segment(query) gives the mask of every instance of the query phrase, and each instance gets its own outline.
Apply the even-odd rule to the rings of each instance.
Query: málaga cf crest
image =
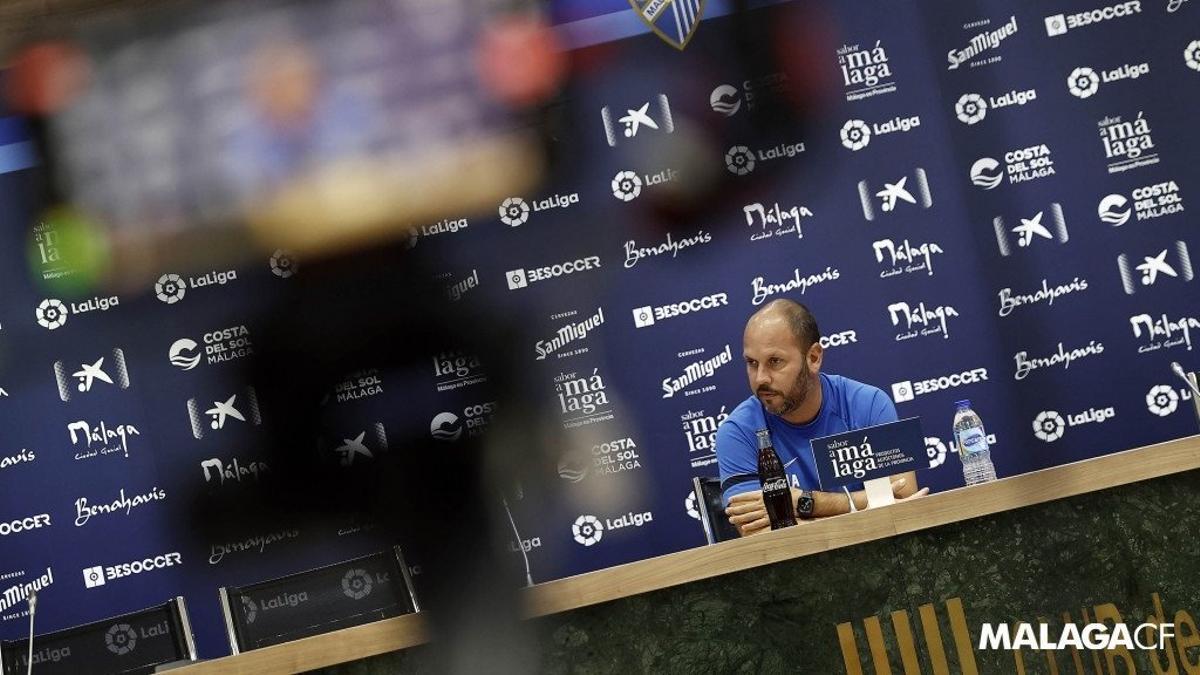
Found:
[[[680,50],[684,49],[695,33],[702,17],[705,0],[628,0],[635,11],[660,38]]]

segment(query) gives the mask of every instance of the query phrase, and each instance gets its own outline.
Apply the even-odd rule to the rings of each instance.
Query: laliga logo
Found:
[[[1000,170],[1000,165],[998,161],[989,157],[983,157],[975,162],[970,169],[970,176],[973,184],[987,190],[991,190],[999,186],[1003,179],[1004,175],[1003,170]]]
[[[731,117],[737,113],[741,108],[742,102],[739,90],[733,86],[727,84],[723,84],[716,87],[710,95],[710,106],[716,112],[727,117]]]
[[[1180,397],[1173,387],[1166,385],[1158,385],[1151,388],[1145,398],[1147,406],[1150,412],[1157,416],[1164,417],[1169,416],[1177,410]]]
[[[1053,442],[1059,440],[1063,436],[1066,424],[1062,416],[1057,411],[1043,411],[1038,414],[1033,423],[1034,432],[1036,437],[1041,440],[1047,442]]]
[[[119,656],[124,655],[133,651],[136,645],[137,637],[136,633],[129,624],[121,623],[123,624],[116,624],[109,628],[105,635],[105,642],[107,650]]]
[[[297,270],[297,266],[290,252],[283,249],[277,249],[272,255],[269,262],[271,271],[275,276],[285,279],[291,277]]]
[[[955,104],[955,110],[957,118],[962,122],[969,125],[973,125],[981,121],[986,117],[987,111],[987,103],[980,94],[969,93],[961,96]]]
[[[688,494],[684,501],[685,509],[689,517],[697,520],[701,520],[701,516],[698,507],[696,493],[693,491]]]
[[[198,351],[198,344],[194,341],[188,338],[181,338],[173,343],[169,349],[169,359],[171,364],[186,371],[193,369],[198,365],[201,359],[201,355]]]
[[[530,211],[530,207],[524,200],[519,197],[511,197],[504,200],[498,209],[501,221],[505,224],[514,227],[524,224],[528,221]],[[616,196],[616,179],[614,179],[614,196]],[[637,179],[636,173],[633,178]],[[628,201],[626,198],[622,201]]]
[[[600,541],[603,535],[604,528],[599,519],[591,515],[582,515],[577,518],[572,526],[572,532],[574,540],[581,545],[591,547]]]
[[[1129,220],[1132,210],[1127,207],[1128,200],[1123,196],[1119,194],[1110,194],[1101,200],[1097,209],[1100,220],[1115,227],[1121,226]]]
[[[851,119],[845,123],[841,129],[840,134],[841,141],[843,146],[852,151],[857,151],[868,146],[871,139],[871,129],[864,121],[856,119]]]
[[[59,300],[51,298],[43,300],[38,306],[35,311],[36,320],[39,325],[49,330],[54,330],[61,327],[66,323],[68,316],[66,306]]]
[[[738,145],[730,148],[725,155],[724,159],[728,171],[738,176],[744,176],[749,174],[755,169],[756,161],[754,154],[747,146]]]
[[[611,183],[612,192],[613,196],[622,201],[627,202],[631,201],[639,196],[642,189],[643,183],[640,177],[635,173],[631,171],[620,171],[613,179]]]
[[[929,468],[936,468],[944,463],[948,452],[945,444],[937,437],[925,437],[927,456],[929,459]]]
[[[182,300],[186,293],[186,286],[181,276],[177,274],[168,273],[159,277],[154,287],[157,299],[167,304],[174,304]]]
[[[1078,98],[1085,99],[1090,97],[1097,92],[1100,83],[1100,79],[1096,72],[1090,67],[1080,67],[1074,69],[1070,75],[1067,81],[1070,93]]]
[[[373,582],[369,573],[365,570],[356,568],[348,571],[342,579],[341,584],[343,592],[347,597],[356,600],[360,600],[365,598],[372,592],[373,586]]]
[[[1195,40],[1190,43],[1185,50],[1184,55],[1186,65],[1193,70],[1200,71],[1200,40]]]

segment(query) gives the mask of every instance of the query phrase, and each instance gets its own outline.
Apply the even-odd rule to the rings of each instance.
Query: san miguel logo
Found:
[[[695,34],[703,15],[705,0],[628,0],[636,13],[650,28],[653,32],[670,45],[680,50],[684,49]]]

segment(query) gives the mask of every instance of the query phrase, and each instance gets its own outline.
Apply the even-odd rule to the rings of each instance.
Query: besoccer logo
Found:
[[[739,145],[731,147],[725,155],[725,163],[728,171],[735,175],[742,176],[748,175],[754,170],[756,162],[753,152],[746,146]]]
[[[509,290],[514,290],[527,287],[528,283],[526,273],[524,269],[517,269],[506,272],[506,282]]]
[[[645,327],[654,325],[655,320],[652,306],[646,306],[632,310],[635,321],[635,327]]]
[[[1157,416],[1165,417],[1175,412],[1178,406],[1179,399],[1179,395],[1172,387],[1165,385],[1157,385],[1150,389],[1146,397],[1146,403],[1150,412]]]
[[[367,597],[371,592],[373,588],[373,582],[369,573],[365,570],[356,568],[348,571],[344,576],[341,583],[343,593],[348,597],[355,600],[360,600]]]
[[[82,570],[86,588],[92,588],[105,585],[106,580],[102,566],[96,566]]]
[[[955,112],[958,119],[962,122],[969,125],[973,125],[981,121],[986,117],[987,109],[987,104],[983,97],[977,94],[969,93],[961,96],[955,104]]]
[[[627,202],[631,201],[640,195],[643,183],[640,177],[635,173],[631,171],[620,171],[613,179],[611,183],[612,192],[613,196],[622,201]]]
[[[891,385],[894,401],[897,403],[911,401],[915,398],[911,381],[902,381],[904,382],[895,383]]]
[[[603,526],[599,520],[595,516],[589,515],[582,515],[577,518],[572,526],[572,532],[574,540],[581,545],[591,547],[600,541],[603,535]]]
[[[529,220],[530,208],[524,200],[518,197],[511,197],[504,200],[498,209],[501,221],[505,224],[514,227],[524,224]]]
[[[1058,14],[1049,17],[1045,17],[1044,21],[1048,36],[1055,36],[1065,34],[1068,29],[1065,16],[1064,14]]]
[[[54,330],[61,327],[66,323],[68,316],[67,308],[60,300],[54,299],[45,299],[38,306],[35,311],[35,316],[38,324],[49,330]]]
[[[1080,67],[1074,69],[1068,78],[1068,85],[1070,93],[1078,98],[1085,99],[1090,97],[1096,93],[1100,82],[1099,77],[1093,69],[1088,67]]]
[[[972,166],[970,172],[970,176],[973,184],[986,190],[991,190],[999,186],[1004,177],[1004,171],[1000,169],[1000,165],[998,161],[990,157],[983,157],[975,162]]]
[[[297,269],[297,266],[290,252],[283,249],[277,249],[272,255],[269,262],[272,273],[277,277],[286,279],[294,275]]]
[[[1037,416],[1033,422],[1034,435],[1039,439],[1046,442],[1053,442],[1059,440],[1063,436],[1066,424],[1062,416],[1057,411],[1042,411]]]
[[[137,634],[129,624],[122,623],[116,624],[109,628],[105,635],[105,643],[108,651],[119,656],[127,654],[133,651],[136,645],[137,639]]]
[[[161,301],[167,304],[174,304],[183,299],[186,293],[186,287],[181,276],[177,274],[169,274],[161,275],[155,284],[155,293],[157,298]]]
[[[1185,50],[1184,55],[1186,65],[1193,70],[1200,71],[1200,40],[1195,40],[1190,43]]]
[[[945,462],[948,451],[946,445],[937,437],[925,437],[926,450],[929,461],[929,468],[935,468],[941,465]]]
[[[1117,194],[1110,194],[1100,201],[1098,208],[1098,215],[1101,221],[1114,226],[1118,226],[1122,225],[1128,221],[1131,215],[1131,209],[1127,207],[1128,200],[1123,195]]]
[[[861,120],[853,119],[846,122],[841,129],[840,134],[842,145],[848,149],[853,151],[857,151],[868,146],[871,138],[871,131],[868,125]]]

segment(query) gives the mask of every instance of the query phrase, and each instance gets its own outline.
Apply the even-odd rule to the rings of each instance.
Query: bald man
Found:
[[[806,520],[850,512],[852,498],[855,510],[865,508],[868,500],[858,484],[843,492],[820,492],[811,447],[812,439],[898,420],[894,404],[881,389],[839,376],[822,373],[823,353],[818,325],[805,305],[781,298],[770,303],[750,317],[743,336],[744,361],[752,395],[738,406],[717,430],[716,450],[728,518],[743,537],[771,529],[763,500],[757,468],[756,430],[767,429],[787,474],[797,519]],[[915,471],[891,477],[893,491],[897,499],[925,495],[929,489],[918,490]]]

